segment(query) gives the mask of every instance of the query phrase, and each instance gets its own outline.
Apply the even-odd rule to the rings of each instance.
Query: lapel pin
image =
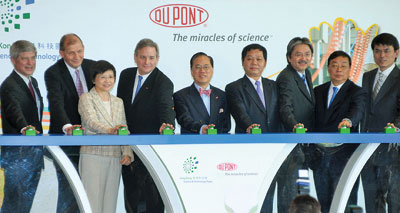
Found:
[[[223,107],[222,109],[221,107],[219,110],[219,113],[223,113],[224,111]]]

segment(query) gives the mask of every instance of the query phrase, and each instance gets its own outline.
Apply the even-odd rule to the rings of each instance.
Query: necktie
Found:
[[[378,75],[378,79],[376,83],[374,88],[373,89],[373,95],[372,97],[374,101],[379,91],[381,86],[382,86],[383,82],[383,78],[384,76],[382,72],[379,72]]]
[[[328,105],[328,109],[329,107],[333,101],[338,91],[338,88],[336,87],[331,88],[333,89],[333,93],[329,103]]]
[[[35,101],[36,104],[36,100],[35,95],[31,81],[30,79],[29,81],[29,89],[33,98]]]
[[[302,77],[303,83],[304,83],[307,90],[310,96],[311,96],[307,82],[306,77],[305,79],[305,74],[302,74],[301,79]]]
[[[260,85],[260,81],[257,81],[255,82],[256,86],[256,90],[258,95],[260,99],[263,104],[264,108],[266,108],[265,101],[265,99],[262,91]]]
[[[84,92],[82,83],[80,79],[80,76],[78,68],[77,70],[75,70],[76,77],[76,81],[75,84],[78,95],[79,96],[81,96]]]
[[[139,78],[136,91],[135,96],[136,96],[141,87],[141,82],[143,78],[143,77],[139,75],[138,78],[139,76]]]
[[[212,89],[210,89],[206,90],[200,87],[199,91],[200,95],[205,94],[206,96],[210,96]]]

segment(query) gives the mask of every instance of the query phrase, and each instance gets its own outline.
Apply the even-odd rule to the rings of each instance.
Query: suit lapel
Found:
[[[132,103],[132,99],[133,95],[135,78],[136,78],[137,68],[135,68],[131,73],[130,71],[127,79],[124,79],[124,81],[127,81],[126,88],[130,91],[127,91],[127,96],[128,94],[127,100],[129,100],[130,105],[134,105],[132,104],[135,103],[135,99]]]
[[[312,99],[312,98],[309,93],[301,77],[298,75],[297,71],[293,71],[295,72],[295,80],[300,90],[307,99],[311,102],[313,102]],[[307,78],[308,78],[307,74],[306,77]],[[311,94],[311,90],[310,88],[310,92]],[[308,82],[307,83],[308,85]]]
[[[384,97],[397,82],[399,80],[398,78],[399,74],[399,70],[395,65],[395,67],[394,69],[386,79],[382,86],[381,87],[374,101],[375,104],[379,102],[380,99]],[[375,75],[376,77],[376,74]]]
[[[248,76],[244,76],[242,79],[242,81],[244,89],[249,95],[260,109],[261,111],[265,112],[265,109],[262,102],[261,101],[254,87],[250,81],[247,77]],[[264,88],[264,85],[263,86]]]
[[[306,74],[306,78],[307,84],[309,88],[311,97],[310,98],[311,102],[314,103],[315,103],[315,96],[313,88],[313,86],[311,78],[311,74],[307,68],[305,71]],[[306,92],[308,92],[307,90]]]
[[[65,80],[63,81],[67,84],[67,88],[70,92],[72,94],[77,98],[79,98],[75,85],[75,83],[66,65],[64,60],[60,60],[60,65],[61,69],[60,70],[62,78],[61,80]]]
[[[36,105],[36,100],[34,100],[31,93],[29,88],[25,82],[21,77],[21,76],[18,75],[14,69],[13,74],[12,72],[13,77],[17,83],[22,89],[23,87],[24,94],[25,92],[34,105],[35,107]]]
[[[86,59],[84,59],[81,66],[84,74],[87,87],[88,91],[90,91],[93,86],[92,77],[90,73],[90,68],[87,63]]]
[[[139,102],[140,102],[141,99],[147,95],[148,95],[148,91],[155,85],[151,82],[153,82],[157,74],[158,70],[159,69],[155,68],[142,84],[139,91],[135,97],[133,102],[133,106],[134,105]],[[132,88],[133,89],[136,76],[137,68],[132,82],[133,85]],[[133,90],[131,93],[131,100],[133,95]]]
[[[42,112],[43,110],[43,99],[40,92],[37,81],[35,78],[31,77],[33,86],[34,87],[38,97],[37,98],[39,99],[40,103],[40,111],[38,112]],[[40,122],[42,119],[43,113],[40,113]]]
[[[192,84],[189,91],[189,99],[191,103],[195,106],[196,106],[195,108],[201,116],[201,117],[208,118],[210,117],[205,106],[203,101],[199,94],[194,84]],[[210,114],[211,112],[211,107],[210,108]],[[211,99],[211,96],[210,94],[210,98]],[[213,93],[212,91],[211,94]],[[212,101],[210,100],[210,102]],[[211,106],[211,102],[210,104]]]
[[[89,92],[92,97],[94,104],[99,110],[99,112],[105,120],[110,126],[114,126],[113,123],[112,117],[105,108],[103,102],[98,94],[95,89],[93,89]],[[111,111],[112,113],[113,106],[111,106]],[[112,102],[110,96],[110,103]]]
[[[344,98],[346,98],[347,94],[347,89],[348,91],[351,82],[349,81],[351,80],[347,80],[340,89],[335,97],[332,102],[328,110],[328,114],[327,118],[329,118],[332,113],[336,111],[336,108],[341,106],[342,103],[341,103]],[[328,87],[328,93],[329,91],[329,86]],[[327,84],[329,85],[331,84]],[[327,92],[326,94],[328,94]],[[325,103],[327,103],[326,101]]]
[[[266,79],[261,77],[263,86],[263,90],[264,96],[266,107],[266,114],[268,114],[268,110],[271,109],[272,109],[271,103],[272,97],[272,88],[270,88],[270,84],[269,83]]]
[[[219,111],[218,107],[221,106],[220,102],[220,98],[215,87],[211,86],[210,87],[212,90],[210,97],[210,123],[216,124],[217,122],[218,116],[220,112]]]
[[[29,99],[32,103],[31,107],[35,107],[35,112],[38,112],[38,108],[37,104],[32,95],[29,88],[23,79],[17,74],[15,70],[14,70],[11,75],[12,75],[16,82]],[[32,76],[31,82],[37,93],[38,97],[40,101],[41,106],[39,106],[42,110],[43,103],[42,105],[42,100],[38,86],[36,81]],[[40,115],[37,117],[41,119],[42,115]]]

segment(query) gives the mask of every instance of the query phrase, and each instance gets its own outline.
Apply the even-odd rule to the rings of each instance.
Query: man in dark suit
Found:
[[[173,84],[169,78],[165,75],[156,67],[159,59],[158,45],[150,39],[141,39],[135,49],[134,58],[137,68],[128,68],[122,71],[119,80],[117,92],[117,96],[123,99],[127,123],[129,131],[133,134],[161,134],[166,127],[174,128],[175,113],[173,109]],[[123,166],[122,172],[125,194],[125,206],[127,212],[138,212],[138,208],[144,207],[146,212],[164,212],[164,206],[160,195],[152,178],[137,155],[134,162],[129,166]]]
[[[313,53],[313,46],[308,38],[295,37],[288,43],[286,56],[288,64],[286,68],[279,74],[276,81],[278,85],[280,93],[279,101],[280,109],[280,116],[286,132],[291,132],[299,125],[311,131],[314,125],[315,101],[315,97],[312,84],[310,71],[308,69],[312,59]],[[309,146],[297,145],[292,151],[282,165],[278,173],[277,179],[278,183],[278,212],[287,212],[291,200],[297,196],[296,183],[299,169],[308,168],[305,164],[306,159],[305,154],[309,153]]]
[[[396,128],[400,127],[400,71],[395,64],[397,58],[399,53],[399,42],[392,34],[386,33],[382,33],[374,38],[371,45],[375,62],[379,67],[364,74],[362,85],[367,91],[367,97],[366,112],[362,124],[362,131],[369,132],[383,132],[385,126],[390,125]],[[366,212],[385,212],[387,202],[388,208],[388,212],[400,212],[400,188],[399,184],[400,180],[400,159],[398,147],[391,144],[381,144],[366,164],[362,172],[362,180],[364,188],[365,201],[366,205]]]
[[[207,129],[212,125],[220,133],[227,133],[230,129],[230,115],[228,111],[225,92],[209,84],[213,75],[213,58],[202,52],[200,52],[193,55],[190,61],[191,70],[191,74],[195,82],[190,86],[179,91],[174,94],[174,99],[176,115],[178,123],[181,125],[181,133],[207,134]]]
[[[243,49],[242,54],[242,65],[245,71],[244,77],[227,85],[225,89],[227,95],[228,105],[230,111],[236,123],[235,133],[250,133],[252,128],[259,125],[263,133],[272,132],[280,132],[282,128],[279,116],[278,97],[279,99],[278,87],[274,81],[260,77],[266,66],[267,60],[267,50],[262,46],[258,44],[250,44]],[[262,212],[272,212],[273,193],[275,188],[275,183],[274,181],[268,191]]]
[[[93,84],[91,79],[90,68],[94,61],[88,59],[84,59],[84,46],[82,40],[75,34],[65,34],[60,41],[60,48],[59,52],[62,58],[46,70],[45,75],[45,81],[48,93],[49,109],[51,114],[50,119],[50,134],[64,134],[72,135],[73,125],[81,125],[81,119],[78,110],[78,103],[80,94],[88,92],[92,88]],[[78,206],[68,181],[59,165],[55,163],[58,181],[58,193],[57,212],[78,212]],[[79,146],[62,146],[63,151],[65,152],[75,167],[77,168],[79,161]]]
[[[28,127],[33,127],[37,133],[42,133],[42,127],[41,123],[43,107],[43,103],[36,79],[32,77],[36,66],[36,58],[37,52],[35,47],[30,41],[20,40],[12,44],[10,51],[11,61],[14,66],[14,70],[4,81],[1,86],[0,92],[3,132],[5,134],[24,134]],[[43,146],[1,146],[2,167],[5,173],[4,199],[1,212],[30,212],[33,201],[40,177],[41,171],[43,167]]]
[[[348,79],[351,65],[351,58],[346,52],[340,51],[335,51],[328,57],[328,72],[332,81],[323,84],[315,88],[316,107],[315,132],[338,132],[338,129],[344,126],[351,128],[351,132],[358,132],[358,125],[364,114],[366,98],[366,91]],[[322,207],[322,212],[329,212],[334,193],[341,174],[348,160],[358,146],[358,144],[325,144],[321,143],[316,145],[316,152],[313,153],[315,157],[314,177],[317,195]],[[348,204],[357,204],[357,198],[358,180],[356,184],[353,188]]]
[[[245,47],[242,52],[242,65],[245,71],[245,76],[242,78],[227,85],[225,89],[227,96],[229,109],[236,123],[235,133],[250,133],[251,129],[256,125],[259,125],[263,133],[272,132],[281,132],[281,125],[278,112],[278,89],[276,84],[274,81],[261,77],[261,75],[266,66],[267,60],[267,52],[265,48],[258,44],[252,44]]]

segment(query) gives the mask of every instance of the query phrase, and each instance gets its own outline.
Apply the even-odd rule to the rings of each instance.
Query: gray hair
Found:
[[[11,45],[10,50],[10,55],[13,59],[17,59],[19,57],[20,53],[25,52],[34,52],[36,57],[37,53],[37,52],[36,48],[32,42],[25,40],[18,40]]]
[[[304,44],[309,46],[310,49],[312,54],[313,54],[313,46],[309,39],[305,37],[301,38],[302,37],[294,37],[289,43],[287,47],[287,51],[286,56],[288,64],[289,62],[288,58],[290,58],[293,51],[295,47],[296,46],[300,44]]]
[[[146,47],[154,47],[156,50],[156,56],[159,57],[159,49],[157,43],[156,43],[150,39],[146,38],[145,38],[141,40],[140,40],[136,46],[135,49],[135,54],[137,57],[138,51],[138,50],[143,48]]]

